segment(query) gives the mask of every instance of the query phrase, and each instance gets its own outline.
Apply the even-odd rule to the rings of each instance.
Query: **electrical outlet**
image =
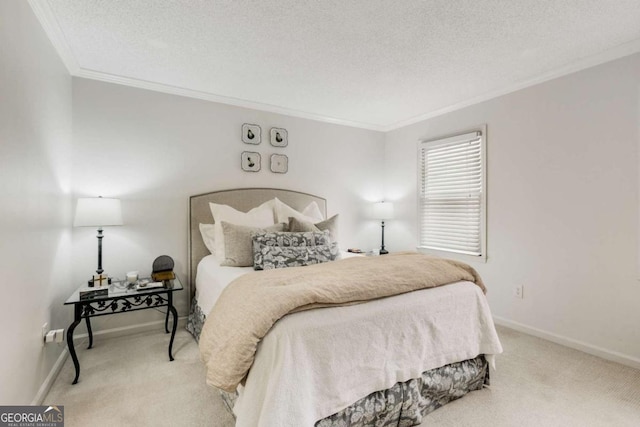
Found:
[[[524,287],[523,285],[519,285],[514,288],[514,297],[521,299],[524,299]]]
[[[59,344],[63,342],[64,340],[64,329],[58,329],[54,332],[56,332],[55,338],[55,342]]]
[[[48,322],[45,322],[42,326],[41,335],[42,339],[42,343],[43,347],[45,345],[45,341],[48,330]]]

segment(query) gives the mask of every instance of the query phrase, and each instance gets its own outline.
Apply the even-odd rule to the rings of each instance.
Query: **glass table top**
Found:
[[[74,291],[64,304],[73,304],[90,301],[93,302],[104,300],[105,301],[112,299],[126,297],[151,295],[155,293],[163,293],[181,290],[184,287],[176,275],[175,279],[154,283],[162,283],[162,287],[151,287],[152,281],[150,278],[141,278],[134,284],[130,284],[125,281],[113,281],[110,285],[102,287],[89,287],[86,285],[80,287]],[[90,294],[86,295],[81,298],[81,293],[90,292]],[[145,280],[149,283],[145,286],[140,286]]]

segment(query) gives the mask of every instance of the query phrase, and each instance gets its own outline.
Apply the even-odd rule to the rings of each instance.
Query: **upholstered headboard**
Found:
[[[191,300],[195,292],[195,280],[198,262],[209,253],[202,239],[199,228],[200,223],[210,224],[214,222],[208,203],[226,204],[240,211],[246,212],[259,205],[276,197],[294,209],[302,211],[310,203],[315,201],[326,218],[326,199],[309,194],[281,189],[259,188],[248,188],[217,191],[190,197],[189,246],[189,283]]]

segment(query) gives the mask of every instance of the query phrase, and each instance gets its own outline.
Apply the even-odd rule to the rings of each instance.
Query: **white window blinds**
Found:
[[[422,141],[419,146],[419,210],[420,232],[419,247],[460,253],[476,256],[484,256],[485,219],[484,139],[481,131],[432,141]]]

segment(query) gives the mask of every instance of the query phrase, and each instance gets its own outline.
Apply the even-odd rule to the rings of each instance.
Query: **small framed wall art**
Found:
[[[280,128],[271,128],[270,133],[270,142],[272,146],[279,147],[286,147],[288,144],[288,134],[286,129]]]
[[[241,159],[241,166],[243,171],[252,172],[256,172],[260,171],[261,167],[261,157],[260,153],[256,152],[250,152],[246,151],[242,152]]]
[[[259,125],[245,123],[242,126],[242,142],[249,144],[256,144],[254,145],[260,144],[261,140],[261,129]]]
[[[272,172],[277,173],[283,173],[283,174],[288,172],[288,158],[286,155],[278,154],[272,154],[270,160],[270,168]]]

